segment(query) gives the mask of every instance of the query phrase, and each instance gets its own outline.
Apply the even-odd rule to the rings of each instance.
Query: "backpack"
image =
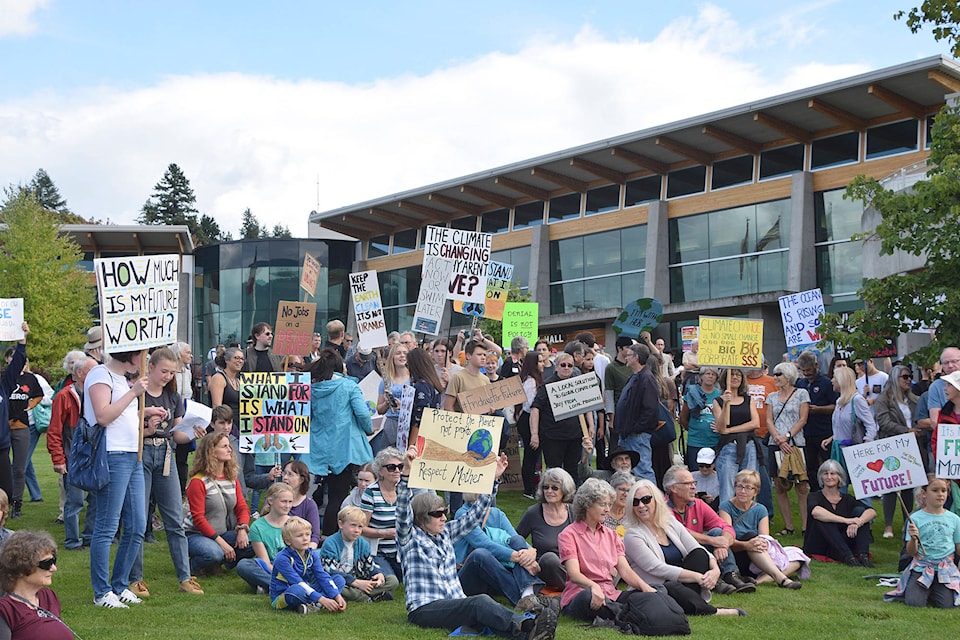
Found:
[[[614,622],[622,633],[647,636],[691,635],[691,630],[687,618],[679,604],[663,591],[645,592],[630,590],[613,605],[618,610]]]
[[[40,403],[33,408],[32,413],[34,424],[34,426],[39,434],[43,434],[48,430],[52,413],[52,404],[46,404]]]

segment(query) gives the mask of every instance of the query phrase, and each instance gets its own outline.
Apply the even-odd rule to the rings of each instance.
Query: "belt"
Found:
[[[158,437],[144,437],[144,445],[159,446],[167,446],[168,442],[168,438]]]

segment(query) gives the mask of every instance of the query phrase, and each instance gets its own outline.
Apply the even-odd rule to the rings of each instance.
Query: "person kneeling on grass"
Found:
[[[363,510],[355,506],[348,506],[341,509],[338,515],[339,531],[325,540],[320,551],[321,561],[323,569],[333,576],[340,576],[346,581],[341,593],[346,601],[362,602],[394,600],[393,592],[400,583],[393,574],[385,575],[370,553],[370,545],[361,535],[366,519]]]
[[[410,447],[404,457],[404,465],[397,488],[396,525],[398,547],[404,571],[404,582],[408,620],[419,627],[453,630],[459,627],[470,628],[472,633],[478,633],[486,627],[498,636],[529,640],[553,640],[558,617],[550,607],[544,607],[535,615],[518,613],[498,603],[486,594],[466,597],[457,574],[454,543],[479,525],[488,506],[492,503],[494,493],[480,496],[462,517],[448,522],[444,500],[433,493],[422,493],[413,498],[407,480],[417,454],[416,448]],[[501,455],[497,462],[494,491],[508,465],[507,455]]]
[[[323,570],[319,551],[310,547],[312,527],[308,521],[298,517],[289,517],[282,527],[282,538],[288,546],[274,558],[270,595],[273,607],[277,609],[287,609],[303,614],[315,613],[324,610],[335,612],[346,611],[346,602],[341,594],[344,584],[343,576],[331,576]]]

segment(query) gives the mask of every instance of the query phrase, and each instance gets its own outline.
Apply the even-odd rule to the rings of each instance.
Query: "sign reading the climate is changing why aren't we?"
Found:
[[[139,350],[169,344],[177,340],[178,299],[181,269],[179,255],[166,255],[95,259],[94,266],[97,281],[105,352],[114,353]]]

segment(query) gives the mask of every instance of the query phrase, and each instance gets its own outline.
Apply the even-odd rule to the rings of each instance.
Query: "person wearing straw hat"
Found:
[[[102,326],[93,326],[87,332],[87,341],[84,345],[83,349],[86,354],[96,360],[98,364],[103,364],[103,353]]]

